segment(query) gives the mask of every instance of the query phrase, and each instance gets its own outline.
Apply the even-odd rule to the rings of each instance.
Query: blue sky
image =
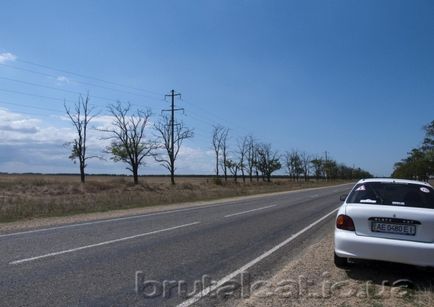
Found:
[[[168,1],[155,1],[3,1],[0,12],[0,118],[0,171],[19,172],[77,172],[77,166],[67,159],[68,151],[61,145],[73,136],[70,123],[64,119],[63,100],[70,104],[77,100],[78,94],[89,91],[92,103],[101,111],[101,117],[94,124],[95,128],[107,124],[105,105],[117,100],[130,101],[135,107],[152,108],[156,120],[162,109],[168,107],[162,96],[173,88],[184,95],[178,105],[186,110],[183,120],[195,130],[196,136],[185,144],[178,166],[179,173],[212,173],[213,159],[210,145],[212,125],[221,124],[229,128],[232,142],[249,133],[262,142],[270,143],[280,152],[297,149],[316,155],[323,155],[326,150],[332,158],[349,165],[359,166],[379,176],[390,175],[394,163],[404,157],[411,148],[418,145],[423,137],[422,126],[434,119],[434,2],[428,1]],[[124,166],[107,161],[89,162],[88,172],[124,172]],[[94,151],[98,152],[105,146],[98,133],[93,132],[91,144]],[[150,160],[141,173],[163,173],[163,169]],[[122,86],[87,78],[82,75],[126,85]]]

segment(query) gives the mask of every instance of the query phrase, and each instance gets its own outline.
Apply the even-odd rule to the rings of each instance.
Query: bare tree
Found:
[[[153,154],[153,153],[158,147],[156,142],[146,137],[145,130],[149,124],[149,120],[151,115],[151,110],[143,111],[138,109],[132,114],[130,102],[125,105],[118,101],[117,104],[110,105],[108,109],[112,116],[114,117],[112,129],[105,129],[101,130],[112,134],[108,139],[112,139],[111,145],[107,147],[107,152],[112,153],[112,159],[116,162],[122,161],[128,165],[127,169],[132,172],[134,180],[134,184],[138,184],[138,171],[140,166],[144,164],[144,158]]]
[[[311,156],[307,153],[303,151],[303,152],[300,153],[300,157],[302,172],[303,170],[304,181],[307,181],[309,177],[311,165]]]
[[[165,150],[165,154],[157,153],[154,156],[155,160],[160,163],[164,167],[169,170],[171,177],[171,183],[175,185],[175,180],[174,178],[176,169],[175,164],[178,154],[184,140],[192,138],[194,134],[192,129],[186,127],[183,122],[176,122],[174,125],[174,132],[173,141],[174,147],[172,153],[172,140],[171,119],[167,116],[163,116],[161,120],[154,125],[154,127],[158,134],[159,142],[160,147]]]
[[[216,159],[215,164],[216,177],[218,178],[219,176],[219,169],[221,164],[225,164],[227,157],[227,138],[228,132],[229,130],[220,125],[216,125],[218,126],[213,126],[212,143],[215,154]],[[227,176],[227,174],[226,167],[224,167],[225,172],[225,176]],[[220,158],[221,154],[223,156],[223,160],[222,162]]]
[[[228,171],[227,163],[228,157],[228,137],[229,129],[227,128],[225,128],[221,136],[221,148],[222,158],[221,165],[223,170],[224,176],[225,181],[227,181]]]
[[[234,181],[237,182],[238,174],[238,170],[240,170],[240,163],[237,162],[230,159],[227,159],[225,163],[227,168],[231,173],[234,178]]]
[[[246,142],[247,149],[245,158],[246,162],[245,167],[250,180],[251,183],[253,179],[254,170],[257,164],[257,148],[256,143],[252,136],[248,136]]]
[[[215,166],[216,176],[218,179],[219,175],[219,163],[221,146],[221,142],[220,137],[221,131],[223,128],[222,126],[218,125],[217,126],[213,126],[212,143],[215,154],[216,161],[215,162]]]
[[[279,160],[279,156],[277,151],[273,151],[270,144],[260,144],[257,151],[258,153],[258,160],[257,164],[258,164],[257,168],[262,174],[264,180],[266,179],[269,183],[271,180],[271,174],[275,171],[281,169],[281,164]]]
[[[313,170],[315,176],[318,181],[324,173],[323,169],[324,165],[324,162],[322,158],[318,156],[317,156],[313,158],[310,163],[311,163]]]
[[[246,158],[248,154],[250,138],[249,136],[246,136],[239,140],[238,141],[238,145],[239,165],[239,170],[241,171],[241,175],[244,183],[246,181],[245,177],[246,163]]]
[[[71,153],[69,157],[75,164],[78,159],[79,165],[81,182],[85,184],[85,169],[87,165],[86,161],[91,158],[95,158],[95,156],[87,156],[87,130],[89,122],[96,116],[93,113],[93,108],[89,106],[89,94],[85,98],[81,95],[80,95],[77,103],[75,103],[73,112],[65,103],[64,105],[66,113],[71,121],[76,131],[76,138],[71,142],[66,144],[71,146]]]
[[[301,157],[300,153],[296,150],[292,150],[291,152],[286,152],[284,156],[285,160],[285,165],[287,169],[288,174],[294,181],[299,179],[299,178],[303,171]]]

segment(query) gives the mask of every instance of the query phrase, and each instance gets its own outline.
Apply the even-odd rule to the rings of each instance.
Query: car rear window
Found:
[[[355,203],[375,205],[380,205],[401,206],[427,208],[434,209],[434,190],[430,187],[423,185],[416,184],[373,182],[368,182],[366,183],[361,183],[356,185],[350,194],[347,201],[349,203]]]

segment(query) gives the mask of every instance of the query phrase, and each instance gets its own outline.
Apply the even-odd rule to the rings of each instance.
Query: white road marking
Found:
[[[194,225],[201,223],[197,221],[196,222],[190,223],[159,230],[157,230],[145,233],[135,235],[127,237],[116,239],[98,243],[79,247],[67,250],[60,251],[47,254],[19,260],[13,261],[8,264],[15,265],[36,260],[55,256],[78,251],[91,248],[115,243],[119,242],[133,239],[163,232],[165,232],[177,229]]]
[[[217,205],[212,205],[194,208],[174,209],[174,210],[159,212],[145,214],[108,219],[96,221],[79,223],[75,224],[70,224],[61,226],[57,226],[46,228],[19,232],[0,235],[0,238],[5,237],[16,236],[26,234],[42,232],[61,229],[78,227],[83,226],[105,223],[114,222],[123,220],[127,220],[140,218],[152,216],[163,215],[167,214],[193,210],[209,208],[222,205],[223,204],[215,204]]]
[[[0,238],[35,233],[68,228],[98,224],[105,223],[114,222],[124,220],[134,219],[152,216],[162,215],[180,212],[196,210],[205,209],[220,206],[232,204],[241,204],[237,201],[240,201],[267,197],[275,195],[280,195],[296,193],[301,192],[307,192],[316,190],[327,189],[332,186],[324,186],[326,187],[309,188],[282,192],[268,193],[263,194],[259,195],[254,195],[243,197],[238,200],[222,200],[221,202],[209,205],[205,205],[201,206],[170,210],[144,214],[101,220],[71,224],[31,230],[12,233],[2,234],[1,233]],[[350,184],[341,184],[332,187],[337,187],[349,185]]]
[[[262,208],[257,208],[249,210],[236,213],[223,216],[226,218],[235,216],[244,214],[256,211],[263,210],[269,208],[277,206],[275,205],[269,205],[271,206],[260,207]]]
[[[202,298],[206,296],[226,283],[247,270],[262,260],[289,243],[327,218],[335,213],[340,208],[336,208],[324,216],[314,222],[308,226],[296,233],[291,236],[287,239],[282,242],[251,261],[239,269],[227,275],[221,279],[216,283],[204,289],[199,293],[187,300],[176,306],[179,307],[187,307],[198,302]]]

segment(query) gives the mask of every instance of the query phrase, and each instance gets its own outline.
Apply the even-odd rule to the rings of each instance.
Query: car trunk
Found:
[[[364,236],[423,242],[434,243],[434,209],[421,208],[371,204],[362,204],[358,203],[354,204],[349,203],[346,207],[346,215],[350,216],[354,222],[357,235]]]

